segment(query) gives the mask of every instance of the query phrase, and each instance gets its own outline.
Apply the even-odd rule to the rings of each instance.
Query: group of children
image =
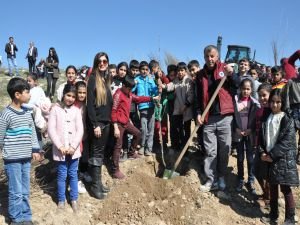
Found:
[[[9,207],[8,212],[13,224],[31,224],[31,213],[28,201],[30,185],[29,178],[31,152],[34,159],[40,160],[42,145],[42,137],[49,136],[53,144],[53,158],[57,163],[57,187],[58,209],[65,208],[67,176],[69,178],[71,206],[74,212],[78,212],[78,193],[86,191],[78,179],[82,177],[88,182],[88,166],[89,144],[85,126],[87,85],[85,80],[78,79],[77,69],[73,66],[67,66],[66,71],[67,81],[57,89],[57,102],[51,104],[38,84],[36,75],[29,74],[26,81],[21,78],[12,78],[6,87],[13,102],[0,115],[0,145],[2,149],[6,173],[8,177],[9,193]],[[272,76],[273,87],[269,84],[259,82],[260,72],[258,68],[250,66],[248,60],[242,59],[239,64],[239,72],[233,76],[233,100],[235,107],[233,133],[237,151],[238,180],[236,189],[239,193],[245,185],[252,194],[256,194],[253,183],[256,177],[262,188],[264,200],[270,199],[270,217],[263,220],[267,222],[275,222],[278,217],[278,185],[280,185],[286,201],[286,220],[293,224],[295,212],[295,204],[290,186],[297,186],[299,182],[296,164],[296,145],[294,119],[299,119],[300,114],[298,108],[300,97],[294,92],[298,87],[294,81],[289,82],[286,89],[281,92],[278,88],[282,88],[287,82],[283,78],[283,72],[280,67],[272,68]],[[200,69],[198,60],[193,60],[187,65],[183,62],[168,66],[166,76],[161,69],[158,62],[154,60],[150,62],[133,60],[129,64],[122,62],[117,66],[109,66],[109,73],[112,79],[111,90],[113,94],[113,105],[111,115],[111,124],[113,132],[114,146],[110,145],[110,154],[106,154],[110,159],[113,167],[112,178],[121,179],[126,177],[120,170],[119,163],[127,149],[127,158],[136,159],[143,155],[149,156],[162,147],[167,149],[168,137],[168,121],[171,129],[170,136],[171,148],[178,151],[186,144],[191,132],[191,122],[194,117],[194,89],[194,79]],[[248,173],[248,182],[244,184],[244,170],[243,163],[245,150],[247,159]],[[286,110],[285,104],[287,101],[293,111],[294,120]],[[78,177],[78,168],[82,175]],[[289,96],[297,95],[291,100]]]

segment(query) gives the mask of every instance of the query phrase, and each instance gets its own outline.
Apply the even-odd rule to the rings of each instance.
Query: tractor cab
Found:
[[[239,60],[243,59],[241,58],[246,58],[250,61],[251,61],[250,57],[250,53],[251,51],[249,47],[236,45],[230,45],[226,46],[228,47],[227,53],[225,59],[225,63],[234,63],[238,64]]]

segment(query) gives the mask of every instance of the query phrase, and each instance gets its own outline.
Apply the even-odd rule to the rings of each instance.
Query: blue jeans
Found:
[[[241,141],[238,143],[237,150],[237,161],[238,173],[238,177],[239,181],[243,181],[244,179],[244,168],[243,164],[245,156],[245,150],[246,152],[247,163],[248,173],[248,183],[253,183],[254,181],[254,152],[249,140],[248,141],[249,137],[242,137]]]
[[[5,170],[8,180],[8,212],[9,218],[13,221],[11,222],[16,222],[31,221],[32,217],[32,213],[30,207],[29,201],[30,189],[30,173],[31,163],[29,159],[25,161],[17,162],[5,162],[4,166]]]
[[[78,169],[78,158],[76,159],[72,159],[71,156],[66,156],[66,157],[65,161],[58,161],[57,164],[57,188],[58,202],[65,202],[66,197],[65,193],[66,189],[66,184],[67,176],[69,177],[70,191],[70,200],[75,202],[78,198],[78,177],[77,173]]]
[[[17,77],[19,74],[17,65],[16,58],[14,57],[10,57],[12,58],[7,58],[8,62],[9,75],[11,76],[12,74],[12,65],[14,66],[16,73]]]

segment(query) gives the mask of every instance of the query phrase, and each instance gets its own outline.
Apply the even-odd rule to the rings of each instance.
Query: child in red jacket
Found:
[[[136,147],[139,142],[141,137],[141,133],[132,123],[129,118],[131,102],[139,103],[148,102],[154,100],[158,100],[158,96],[154,97],[138,96],[132,94],[131,90],[135,85],[134,79],[129,76],[126,76],[122,84],[122,87],[116,91],[113,97],[113,104],[112,113],[111,117],[114,128],[114,135],[116,139],[113,154],[113,178],[122,179],[126,176],[120,171],[119,166],[119,162],[123,139],[123,135],[125,131],[134,136],[131,143],[131,147],[128,153],[128,159],[135,159],[139,157],[136,152]]]

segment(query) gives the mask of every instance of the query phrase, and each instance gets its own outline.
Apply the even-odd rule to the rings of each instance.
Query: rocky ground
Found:
[[[199,188],[203,176],[201,155],[196,152],[190,152],[178,170],[183,175],[167,180],[157,177],[162,171],[158,161],[152,156],[136,160],[127,160],[121,164],[122,171],[127,175],[126,179],[120,181],[112,179],[105,168],[103,179],[111,191],[105,200],[96,200],[86,193],[79,196],[80,210],[79,214],[74,214],[69,204],[64,212],[58,212],[56,202],[55,166],[50,157],[42,162],[34,164],[32,172],[31,205],[35,224],[44,225],[74,224],[83,225],[101,225],[105,224],[130,225],[183,225],[210,224],[215,225],[222,224],[261,224],[259,219],[268,210],[261,207],[253,196],[248,193],[245,188],[240,194],[235,192],[236,170],[236,157],[230,157],[226,178],[228,186],[225,192],[218,191],[210,193],[200,193]],[[0,211],[0,224],[6,224],[7,208],[7,188],[4,174],[2,173],[0,185],[0,200],[1,204]],[[279,220],[283,221],[284,209],[284,203],[281,199],[281,216]],[[299,189],[293,189],[298,203],[299,197]],[[168,158],[176,159],[172,153]],[[260,191],[257,185],[258,193]],[[296,213],[299,214],[299,208]]]

